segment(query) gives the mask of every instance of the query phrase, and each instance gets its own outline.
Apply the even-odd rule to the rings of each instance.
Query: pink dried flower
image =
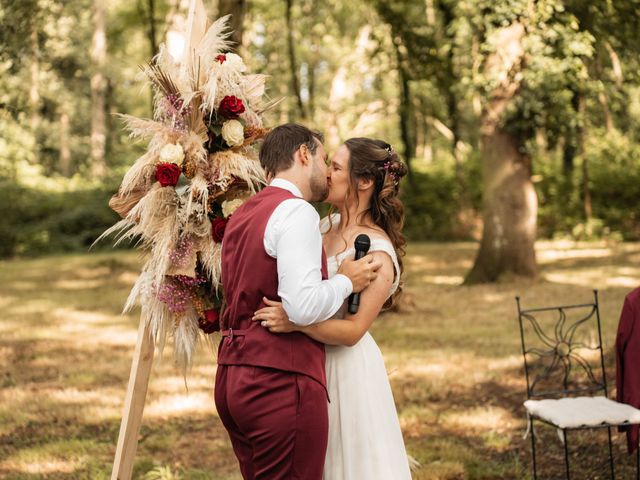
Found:
[[[184,312],[193,301],[197,294],[197,288],[207,281],[202,278],[195,278],[182,275],[175,275],[177,276],[166,277],[165,281],[161,286],[156,297],[163,302],[172,313],[177,314]]]
[[[193,248],[194,244],[193,240],[191,236],[187,236],[180,239],[177,244],[175,248],[169,253],[169,257],[171,261],[172,266],[176,268],[182,268],[186,266],[188,260],[191,256],[193,252]]]

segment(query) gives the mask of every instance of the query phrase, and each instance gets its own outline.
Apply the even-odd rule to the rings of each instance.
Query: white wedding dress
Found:
[[[329,438],[323,476],[323,480],[400,480],[411,479],[408,457],[406,453],[392,392],[381,352],[372,336],[367,332],[354,347],[326,345],[326,371],[329,396]],[[380,251],[390,254],[396,274],[389,296],[399,287],[399,267],[393,245],[385,239],[372,239],[369,252]],[[349,256],[353,258],[355,252],[353,248],[327,259],[329,277],[335,275],[342,261]],[[346,303],[333,318],[345,318]],[[322,233],[327,232],[328,219],[324,218],[321,225]],[[335,225],[339,220],[339,215],[333,215],[332,221]]]

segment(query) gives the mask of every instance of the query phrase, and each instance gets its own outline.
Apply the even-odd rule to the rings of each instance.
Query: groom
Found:
[[[228,432],[244,479],[282,479],[321,480],[327,443],[328,425],[324,346],[299,332],[275,336],[252,320],[253,313],[263,306],[263,297],[280,299],[290,319],[301,326],[322,321],[332,316],[351,293],[363,290],[377,274],[380,264],[369,255],[358,261],[344,261],[337,275],[327,280],[326,258],[322,245],[318,214],[308,201],[323,201],[328,194],[326,156],[322,143],[323,137],[301,125],[285,124],[274,129],[267,135],[260,151],[260,163],[272,179],[269,186],[251,198],[234,213],[226,228],[222,251],[222,279],[227,305],[221,320],[223,338],[219,346],[215,393],[215,401],[219,416]]]

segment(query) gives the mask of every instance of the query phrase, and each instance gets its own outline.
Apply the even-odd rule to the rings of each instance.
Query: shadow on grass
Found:
[[[407,292],[415,298],[415,311],[405,314],[389,313],[375,322],[371,332],[384,353],[409,453],[423,464],[413,479],[522,479],[530,477],[530,440],[523,440],[525,387],[514,297],[520,293],[528,308],[591,299],[590,288],[569,282],[515,280],[496,285],[456,286],[474,259],[476,244],[412,244],[407,261]],[[138,323],[135,314],[124,318],[118,314],[141,265],[135,254],[119,252],[114,254],[76,255],[0,263],[0,304],[5,314],[0,329],[0,477],[18,479],[100,479],[109,477]],[[210,389],[214,373],[210,353],[200,355],[189,378],[190,392],[187,397],[180,374],[171,368],[171,352],[165,353],[165,363],[153,371],[136,464],[136,478],[159,464],[167,465],[187,479],[238,479],[237,466],[226,434],[215,415]],[[640,253],[638,245],[614,248],[609,256],[601,256],[602,247],[584,247],[582,252],[550,244],[539,247],[548,253],[541,272],[562,271],[570,281],[587,273],[596,279],[601,270],[640,279],[640,273],[627,264]],[[611,351],[622,299],[629,288],[609,285],[600,294],[608,378],[611,386],[614,358]],[[608,478],[599,469],[600,439],[576,433],[576,478]],[[562,449],[552,428],[540,428],[542,467],[547,479],[563,475]],[[623,438],[617,439],[617,461],[626,461]],[[590,458],[582,461],[583,450]]]
[[[7,435],[0,435],[0,451],[5,464],[0,469],[0,477],[14,479],[32,479],[41,478],[67,480],[109,478],[119,429],[119,419],[90,423],[58,419],[48,421],[31,421]],[[145,420],[140,432],[133,478],[139,478],[155,466],[170,465],[174,471],[181,471],[184,478],[221,479],[238,479],[236,461],[224,431],[214,416],[194,416],[187,418],[173,418],[162,420]],[[50,407],[58,411],[73,408],[73,404],[66,405],[61,401]],[[198,464],[198,468],[190,467]]]

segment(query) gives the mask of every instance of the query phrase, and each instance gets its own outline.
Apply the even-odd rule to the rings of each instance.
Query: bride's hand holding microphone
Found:
[[[372,254],[369,254],[357,260],[348,258],[344,259],[339,268],[337,274],[342,274],[346,276],[351,280],[353,287],[353,292],[358,293],[362,291],[370,285],[377,277],[378,271],[382,265],[381,260],[376,260]]]
[[[347,276],[350,280],[353,286],[353,293],[359,293],[369,286],[377,277],[378,271],[383,263],[379,260],[375,259],[373,255],[369,254],[361,258],[357,259],[345,259],[342,263],[337,273]],[[288,316],[282,305],[282,302],[276,301],[263,297],[263,301],[266,306],[256,311],[252,319],[254,321],[260,321],[262,326],[266,328],[273,333],[288,333],[296,331],[300,331],[302,327],[290,321]]]

